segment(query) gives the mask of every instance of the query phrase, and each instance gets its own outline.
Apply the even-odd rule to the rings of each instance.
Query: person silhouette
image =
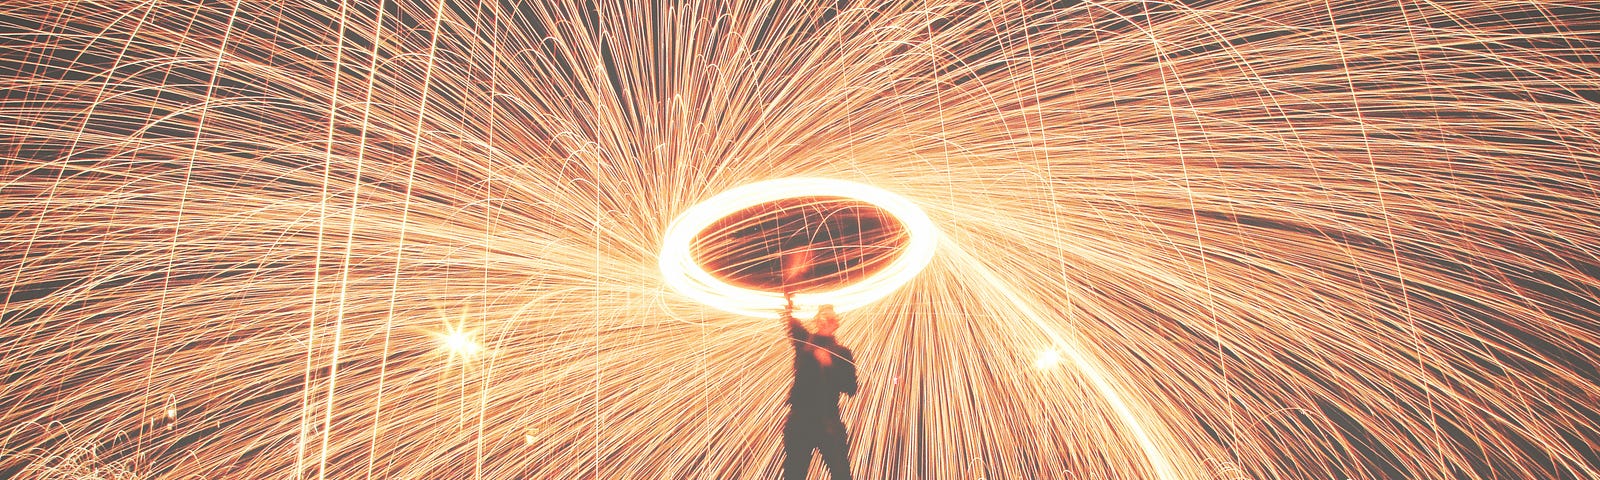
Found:
[[[810,467],[813,451],[819,450],[833,480],[847,480],[851,478],[848,453],[848,438],[838,410],[839,394],[853,396],[857,390],[857,377],[852,351],[837,342],[833,335],[839,320],[831,305],[822,305],[814,320],[816,332],[808,331],[793,315],[793,294],[786,294],[787,305],[781,317],[788,327],[794,352],[794,378],[787,401],[791,408],[783,428],[784,447],[783,478],[787,480],[804,480]]]

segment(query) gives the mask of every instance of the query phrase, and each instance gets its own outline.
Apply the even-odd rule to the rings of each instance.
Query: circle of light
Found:
[[[695,236],[724,217],[759,204],[797,197],[843,197],[868,203],[888,213],[903,225],[909,242],[896,259],[870,277],[831,291],[795,293],[796,313],[802,316],[814,315],[817,307],[823,304],[831,304],[841,313],[867,305],[888,295],[917,275],[933,257],[938,233],[933,224],[920,208],[905,198],[882,189],[859,183],[825,178],[793,177],[749,184],[726,191],[701,202],[679,215],[668,227],[659,258],[659,266],[665,283],[678,292],[717,309],[741,315],[769,317],[785,304],[781,293],[734,286],[714,277],[693,258],[690,247]]]

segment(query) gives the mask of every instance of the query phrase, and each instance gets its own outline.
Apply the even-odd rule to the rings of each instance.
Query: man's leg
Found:
[[[808,472],[812,456],[817,444],[817,437],[814,425],[808,425],[807,419],[800,419],[791,415],[786,421],[783,431],[784,440],[783,449],[785,457],[782,466],[783,471],[782,475],[784,480],[804,480]]]
[[[848,449],[848,438],[842,421],[835,419],[825,425],[822,432],[820,448],[824,462],[829,470],[833,480],[851,480],[851,476]]]

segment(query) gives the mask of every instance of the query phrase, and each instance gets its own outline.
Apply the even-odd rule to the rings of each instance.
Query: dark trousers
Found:
[[[820,450],[825,464],[833,480],[851,480],[848,452],[848,440],[842,421],[835,415],[813,415],[792,413],[788,416],[783,430],[785,459],[783,465],[783,480],[804,480],[809,469],[814,450]]]

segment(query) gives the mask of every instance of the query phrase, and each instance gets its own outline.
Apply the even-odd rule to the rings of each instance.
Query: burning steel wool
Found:
[[[777,478],[793,351],[778,318],[788,292],[805,318],[824,302],[838,305],[837,341],[851,349],[860,390],[841,403],[851,474],[860,479],[1590,479],[1600,475],[1600,43],[1600,11],[1592,2],[940,1],[496,1],[62,0],[0,4],[0,290],[0,478],[540,479]]]

